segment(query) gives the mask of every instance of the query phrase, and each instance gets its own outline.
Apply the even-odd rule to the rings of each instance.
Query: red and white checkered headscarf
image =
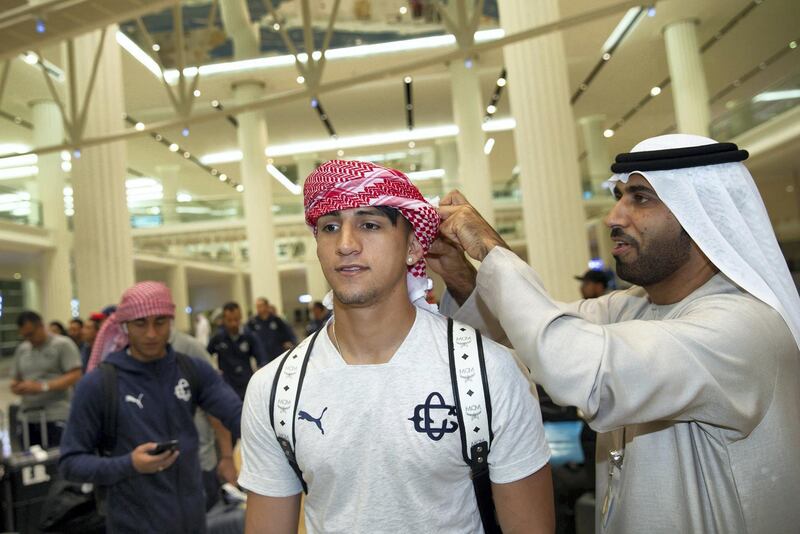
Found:
[[[136,284],[125,291],[119,305],[116,310],[103,324],[95,340],[87,367],[87,372],[92,370],[103,361],[108,354],[120,350],[129,344],[127,333],[122,328],[122,323],[149,316],[164,316],[175,317],[175,306],[169,288],[160,282],[145,281]]]
[[[423,249],[423,258],[408,269],[415,278],[426,278],[426,268],[424,258],[437,234],[440,221],[438,214],[434,207],[426,201],[419,191],[402,172],[363,161],[332,160],[322,165],[309,175],[305,182],[304,191],[305,219],[316,234],[316,223],[318,218],[331,212],[369,206],[384,206],[397,209],[410,224]]]

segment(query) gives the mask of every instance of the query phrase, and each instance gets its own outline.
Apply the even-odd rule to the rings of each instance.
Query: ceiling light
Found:
[[[412,149],[415,148],[416,145],[414,141],[413,140],[408,142],[408,147]]]
[[[210,173],[211,173],[212,176],[216,176],[218,174],[218,170],[216,169],[211,169]]]
[[[37,19],[35,23],[35,28],[37,33],[41,34],[45,33],[46,29],[45,22],[41,19]]]
[[[179,146],[175,143],[173,143],[169,145],[169,150],[173,152],[177,152],[179,150]]]
[[[183,156],[185,159],[189,159],[191,156],[190,152],[187,151],[183,153]]]
[[[643,11],[642,7],[638,6],[629,9],[614,29],[605,42],[602,47],[603,52],[609,52],[614,50],[619,44],[625,36],[633,27],[639,19]]]
[[[27,64],[31,65],[35,65],[39,62],[39,57],[36,53],[28,51],[23,57],[23,59]]]
[[[190,131],[188,127],[184,127],[181,132],[181,135],[184,137],[188,137],[190,133]]]
[[[81,157],[81,150],[79,149],[74,149],[72,154],[74,159],[75,158],[77,159]]]
[[[155,140],[159,142],[160,142],[164,139],[163,138],[160,134],[156,134],[154,137]]]
[[[411,84],[412,82],[413,81],[411,76],[406,76],[404,79],[404,83],[407,84]]]
[[[418,181],[441,178],[445,177],[445,173],[444,169],[434,169],[430,170],[422,171],[410,172],[405,175],[411,180]]]
[[[60,154],[62,161],[67,161],[71,160],[71,154],[66,150],[62,150]]]
[[[228,178],[226,174],[225,173],[221,173],[219,176],[219,180],[225,182],[223,181],[227,181]]]
[[[158,78],[162,77],[161,71],[158,64],[150,55],[145,52],[133,41],[122,32],[118,30],[115,35],[117,43],[143,65],[148,70]]]
[[[231,163],[241,161],[242,157],[242,151],[237,149],[215,153],[207,154],[200,157],[200,162],[205,165],[215,165],[227,163]]]
[[[497,82],[496,83],[498,87],[505,87],[507,83],[507,82],[506,78],[498,78]]]
[[[401,6],[399,9],[399,11],[400,15],[404,15],[407,14],[408,10],[406,6]]]
[[[195,89],[193,92],[193,96],[196,97],[200,97],[201,95],[201,91],[199,89]]]
[[[72,171],[72,165],[71,161],[62,161],[61,163],[61,167],[62,171],[67,173]]]
[[[652,18],[653,17],[656,15],[656,8],[654,7],[649,7],[647,11],[647,16]]]
[[[485,155],[490,155],[494,147],[495,143],[495,139],[491,137],[486,140],[483,150]]]
[[[464,62],[464,64],[465,68],[470,69],[473,67],[473,61],[471,58],[467,58]]]
[[[135,129],[138,131],[142,131],[146,128],[145,127],[144,123],[140,122],[137,122],[135,125]]]
[[[305,78],[302,76],[297,76],[296,81],[298,84],[302,84],[305,82]]]
[[[602,55],[602,59],[603,61],[607,61],[611,59],[611,54],[607,52]]]
[[[653,97],[658,96],[661,92],[662,91],[660,87],[658,86],[653,86],[650,91],[650,95]]]
[[[765,102],[786,100],[790,100],[800,98],[800,89],[791,89],[787,90],[771,91],[760,93],[753,98],[753,102]]]
[[[160,50],[160,45],[156,43],[154,43],[151,48],[155,52],[159,52]]]
[[[187,202],[191,202],[192,198],[191,194],[185,192],[181,192],[176,195],[176,201],[182,203]]]
[[[266,167],[267,172],[272,176],[292,194],[295,195],[300,195],[302,192],[302,188],[298,185],[294,183],[287,177],[277,168],[273,164],[268,164]]]
[[[339,157],[343,157],[344,155],[344,150],[340,149],[338,150],[337,151],[337,156]]]
[[[280,29],[280,24],[276,22],[277,23],[274,23],[272,27],[274,31],[279,31]]]
[[[605,131],[604,129],[603,135],[605,138],[609,138],[613,137],[615,133],[613,129],[606,129]]]
[[[243,192],[244,190],[244,186],[241,184],[237,184],[235,188],[237,192]]]
[[[22,167],[17,167],[0,169],[0,179],[6,179],[23,178],[35,176],[38,174],[38,166],[20,166]]]
[[[497,112],[497,107],[494,105],[490,105],[486,107],[486,112],[491,115]]]
[[[795,41],[791,41],[789,44],[789,48],[792,49],[796,49],[797,47],[797,42]]]
[[[26,166],[35,166],[38,162],[38,156],[35,154],[25,154],[17,156],[13,156],[0,159],[0,169],[21,167]]]
[[[211,101],[211,106],[215,108],[219,107],[220,104],[218,100],[217,101],[216,99]]]
[[[322,57],[322,52],[318,50],[317,50],[312,53],[312,58],[315,60],[320,60]]]

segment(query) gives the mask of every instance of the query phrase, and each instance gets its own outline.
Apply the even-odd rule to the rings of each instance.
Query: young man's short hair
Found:
[[[35,327],[36,326],[43,324],[42,318],[39,314],[34,311],[30,310],[24,310],[18,315],[16,323],[18,327],[21,327],[28,323],[32,323]]]
[[[84,322],[81,318],[77,317],[79,318],[74,318],[70,320],[70,324],[76,323],[82,327],[84,323]]]
[[[226,303],[225,303],[223,307],[223,312],[230,312],[238,310],[240,310],[240,305],[236,302],[231,301]]]

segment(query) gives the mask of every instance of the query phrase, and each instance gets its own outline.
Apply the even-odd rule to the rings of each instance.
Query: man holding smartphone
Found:
[[[237,395],[206,362],[175,352],[168,342],[175,308],[168,287],[156,282],[141,282],[126,291],[117,310],[103,325],[94,346],[98,353],[95,361],[104,360],[108,365],[90,372],[78,385],[61,447],[60,469],[67,480],[89,482],[107,489],[106,528],[114,533],[143,532],[205,532],[205,499],[198,450],[198,437],[192,416],[197,406],[220,420],[234,435],[238,437],[241,402]],[[108,405],[108,388],[115,388],[116,403]],[[109,424],[109,414],[115,415],[115,424]]]

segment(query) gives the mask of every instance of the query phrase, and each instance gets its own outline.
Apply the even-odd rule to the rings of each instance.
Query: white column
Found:
[[[602,187],[602,185],[611,175],[610,167],[612,162],[609,156],[606,139],[603,134],[606,117],[602,115],[592,115],[583,117],[578,120],[581,130],[586,151],[586,159],[592,191],[596,196],[608,194]]]
[[[243,260],[240,247],[242,243],[234,243],[232,246],[233,260],[233,264],[237,271],[231,278],[230,294],[233,301],[237,302],[240,306],[244,317],[246,317],[248,312],[254,305],[253,299],[249,299],[245,281],[245,274],[243,266]]]
[[[190,304],[188,282],[186,268],[183,263],[178,263],[170,268],[167,275],[168,280],[167,284],[171,291],[174,304],[175,304],[175,313],[174,328],[182,332],[188,333],[191,328],[191,321],[190,314],[186,313],[186,309]]]
[[[580,175],[574,120],[569,102],[570,92],[564,48],[561,34],[549,34],[504,48],[505,63],[508,71],[508,87],[511,106],[516,122],[514,137],[519,166],[528,261],[537,270],[550,293],[558,300],[569,300],[579,297],[573,274],[585,272],[588,259],[588,247],[581,196]],[[559,19],[558,0],[542,0],[535,2],[512,0],[498,0],[502,26],[507,35]]]
[[[710,117],[708,89],[696,34],[697,20],[684,20],[667,25],[664,30],[664,36],[671,81],[673,100],[678,132],[682,133],[708,136]]]
[[[35,279],[31,277],[25,277],[21,280],[23,295],[23,305],[24,309],[38,311],[42,309],[40,296],[39,285]]]
[[[311,295],[313,299],[321,301],[330,289],[319,262],[316,252],[316,239],[312,236],[304,237],[305,253],[305,257],[304,261],[306,273],[306,277],[307,293]]]
[[[238,114],[237,138],[243,155],[241,163],[241,181],[245,190],[243,198],[251,277],[251,301],[260,295],[268,298],[280,311],[282,301],[277,267],[272,206],[273,202],[272,184],[273,180],[266,171],[267,126],[263,110]],[[233,40],[235,59],[243,59],[259,55],[259,37],[256,26],[252,24],[245,0],[231,0],[220,4],[222,19],[227,32]],[[236,104],[243,104],[262,97],[264,93],[264,86],[261,82],[244,80],[234,84],[233,91]]]
[[[436,157],[438,168],[445,170],[445,175],[442,181],[442,194],[445,195],[451,191],[461,188],[461,182],[459,178],[458,160],[459,162],[457,145],[455,139],[441,139],[436,141]]]
[[[65,321],[71,317],[71,301],[73,294],[71,277],[70,254],[71,239],[64,210],[63,190],[65,183],[64,173],[61,167],[61,158],[59,152],[39,156],[37,165],[39,170],[37,178],[38,196],[41,206],[44,226],[50,233],[55,248],[44,253],[40,267],[40,275],[42,295],[42,315],[48,320],[58,320]],[[34,127],[33,137],[36,147],[56,145],[64,141],[64,127],[59,107],[55,102],[47,100],[39,100],[31,103]]]
[[[82,314],[98,310],[108,304],[118,302],[122,292],[134,283],[133,250],[125,186],[127,152],[125,140],[83,149],[80,158],[73,157],[72,181],[74,196],[75,214],[73,219],[75,240],[74,250],[77,286]],[[94,89],[90,102],[85,137],[94,137],[123,130],[124,95],[120,51],[115,39],[116,25],[107,30]],[[76,56],[79,60],[76,67],[80,102],[85,92],[95,51],[100,41],[100,31],[79,36],[75,41]]]
[[[490,224],[494,223],[491,176],[488,159],[484,152],[485,136],[481,126],[484,113],[484,104],[480,88],[480,82],[477,72],[477,60],[471,60],[472,67],[468,68],[463,60],[455,60],[449,64],[454,120],[460,131],[456,138],[458,157],[458,178],[461,190],[472,204]]]
[[[162,185],[163,201],[161,209],[162,219],[164,225],[175,224],[179,223],[179,217],[176,210],[177,206],[177,199],[180,165],[160,165],[156,166],[156,175],[160,180]]]

